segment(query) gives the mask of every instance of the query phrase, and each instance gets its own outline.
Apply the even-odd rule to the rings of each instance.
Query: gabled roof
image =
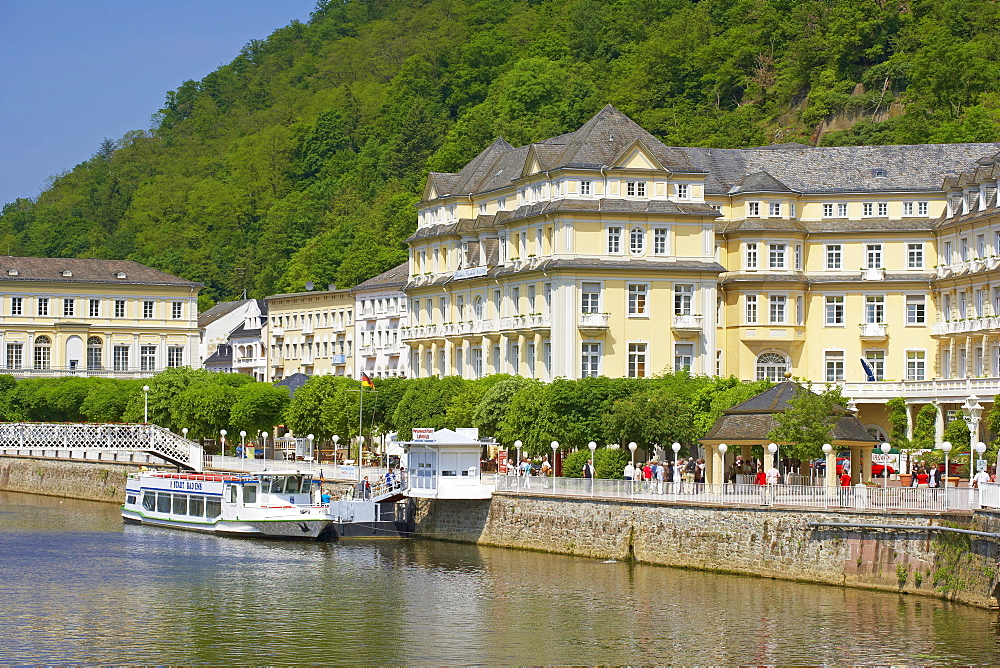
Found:
[[[286,387],[288,388],[290,396],[294,396],[295,392],[307,382],[311,378],[307,375],[297,372],[279,381],[274,383],[275,386]]]
[[[203,329],[220,318],[228,314],[250,302],[255,301],[262,315],[266,315],[268,311],[267,305],[265,301],[261,299],[246,299],[227,302],[221,302],[200,314],[198,320],[198,326]]]
[[[407,282],[409,274],[409,261],[404,262],[384,272],[361,283],[354,288],[355,292],[360,290],[401,287]]]
[[[766,171],[761,170],[746,175],[730,189],[730,194],[766,192],[774,192],[791,193],[793,191]]]

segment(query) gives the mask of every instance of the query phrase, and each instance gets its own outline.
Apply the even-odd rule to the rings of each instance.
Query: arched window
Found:
[[[92,336],[87,338],[87,370],[98,370],[102,369],[103,363],[103,343],[100,337]]]
[[[47,336],[37,336],[34,342],[34,369],[51,369],[51,339]]]
[[[772,352],[759,355],[756,364],[757,380],[762,380],[766,379],[775,382],[780,382],[783,378],[786,371],[788,371],[789,365],[787,358],[780,354]]]
[[[477,321],[481,321],[484,316],[484,301],[481,295],[477,295],[474,300],[474,315]]]
[[[873,424],[869,424],[864,427],[867,432],[875,439],[877,439],[880,443],[888,441],[888,436],[884,429],[881,426]]]
[[[630,232],[630,253],[634,255],[639,255],[643,254],[645,247],[645,230],[639,227],[633,227]]]

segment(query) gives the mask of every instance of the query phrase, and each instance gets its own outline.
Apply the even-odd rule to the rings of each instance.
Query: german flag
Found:
[[[362,388],[374,389],[374,384],[372,380],[366,373],[362,372],[361,375],[361,382]]]

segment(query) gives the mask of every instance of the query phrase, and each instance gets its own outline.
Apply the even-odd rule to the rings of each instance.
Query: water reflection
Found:
[[[232,540],[121,524],[116,506],[0,493],[0,663],[422,663],[431,664],[756,663],[997,663],[1000,657],[994,614],[936,600],[725,575],[425,541],[384,540],[317,544]]]

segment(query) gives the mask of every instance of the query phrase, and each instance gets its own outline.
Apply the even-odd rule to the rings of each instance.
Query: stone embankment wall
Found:
[[[129,472],[136,471],[138,467],[132,465],[20,457],[2,457],[0,461],[0,490],[11,491],[116,503],[124,502],[125,483]]]
[[[822,528],[809,528],[809,522],[911,525],[942,525],[1000,533],[1000,514],[978,512],[972,527],[968,514],[928,513],[924,514],[847,510],[812,510],[749,506],[717,507],[678,503],[639,501],[610,501],[497,493],[487,501],[418,500],[413,504],[417,536],[607,559],[632,559],[646,563],[940,596],[982,607],[994,605],[998,584],[998,541],[945,532]]]

